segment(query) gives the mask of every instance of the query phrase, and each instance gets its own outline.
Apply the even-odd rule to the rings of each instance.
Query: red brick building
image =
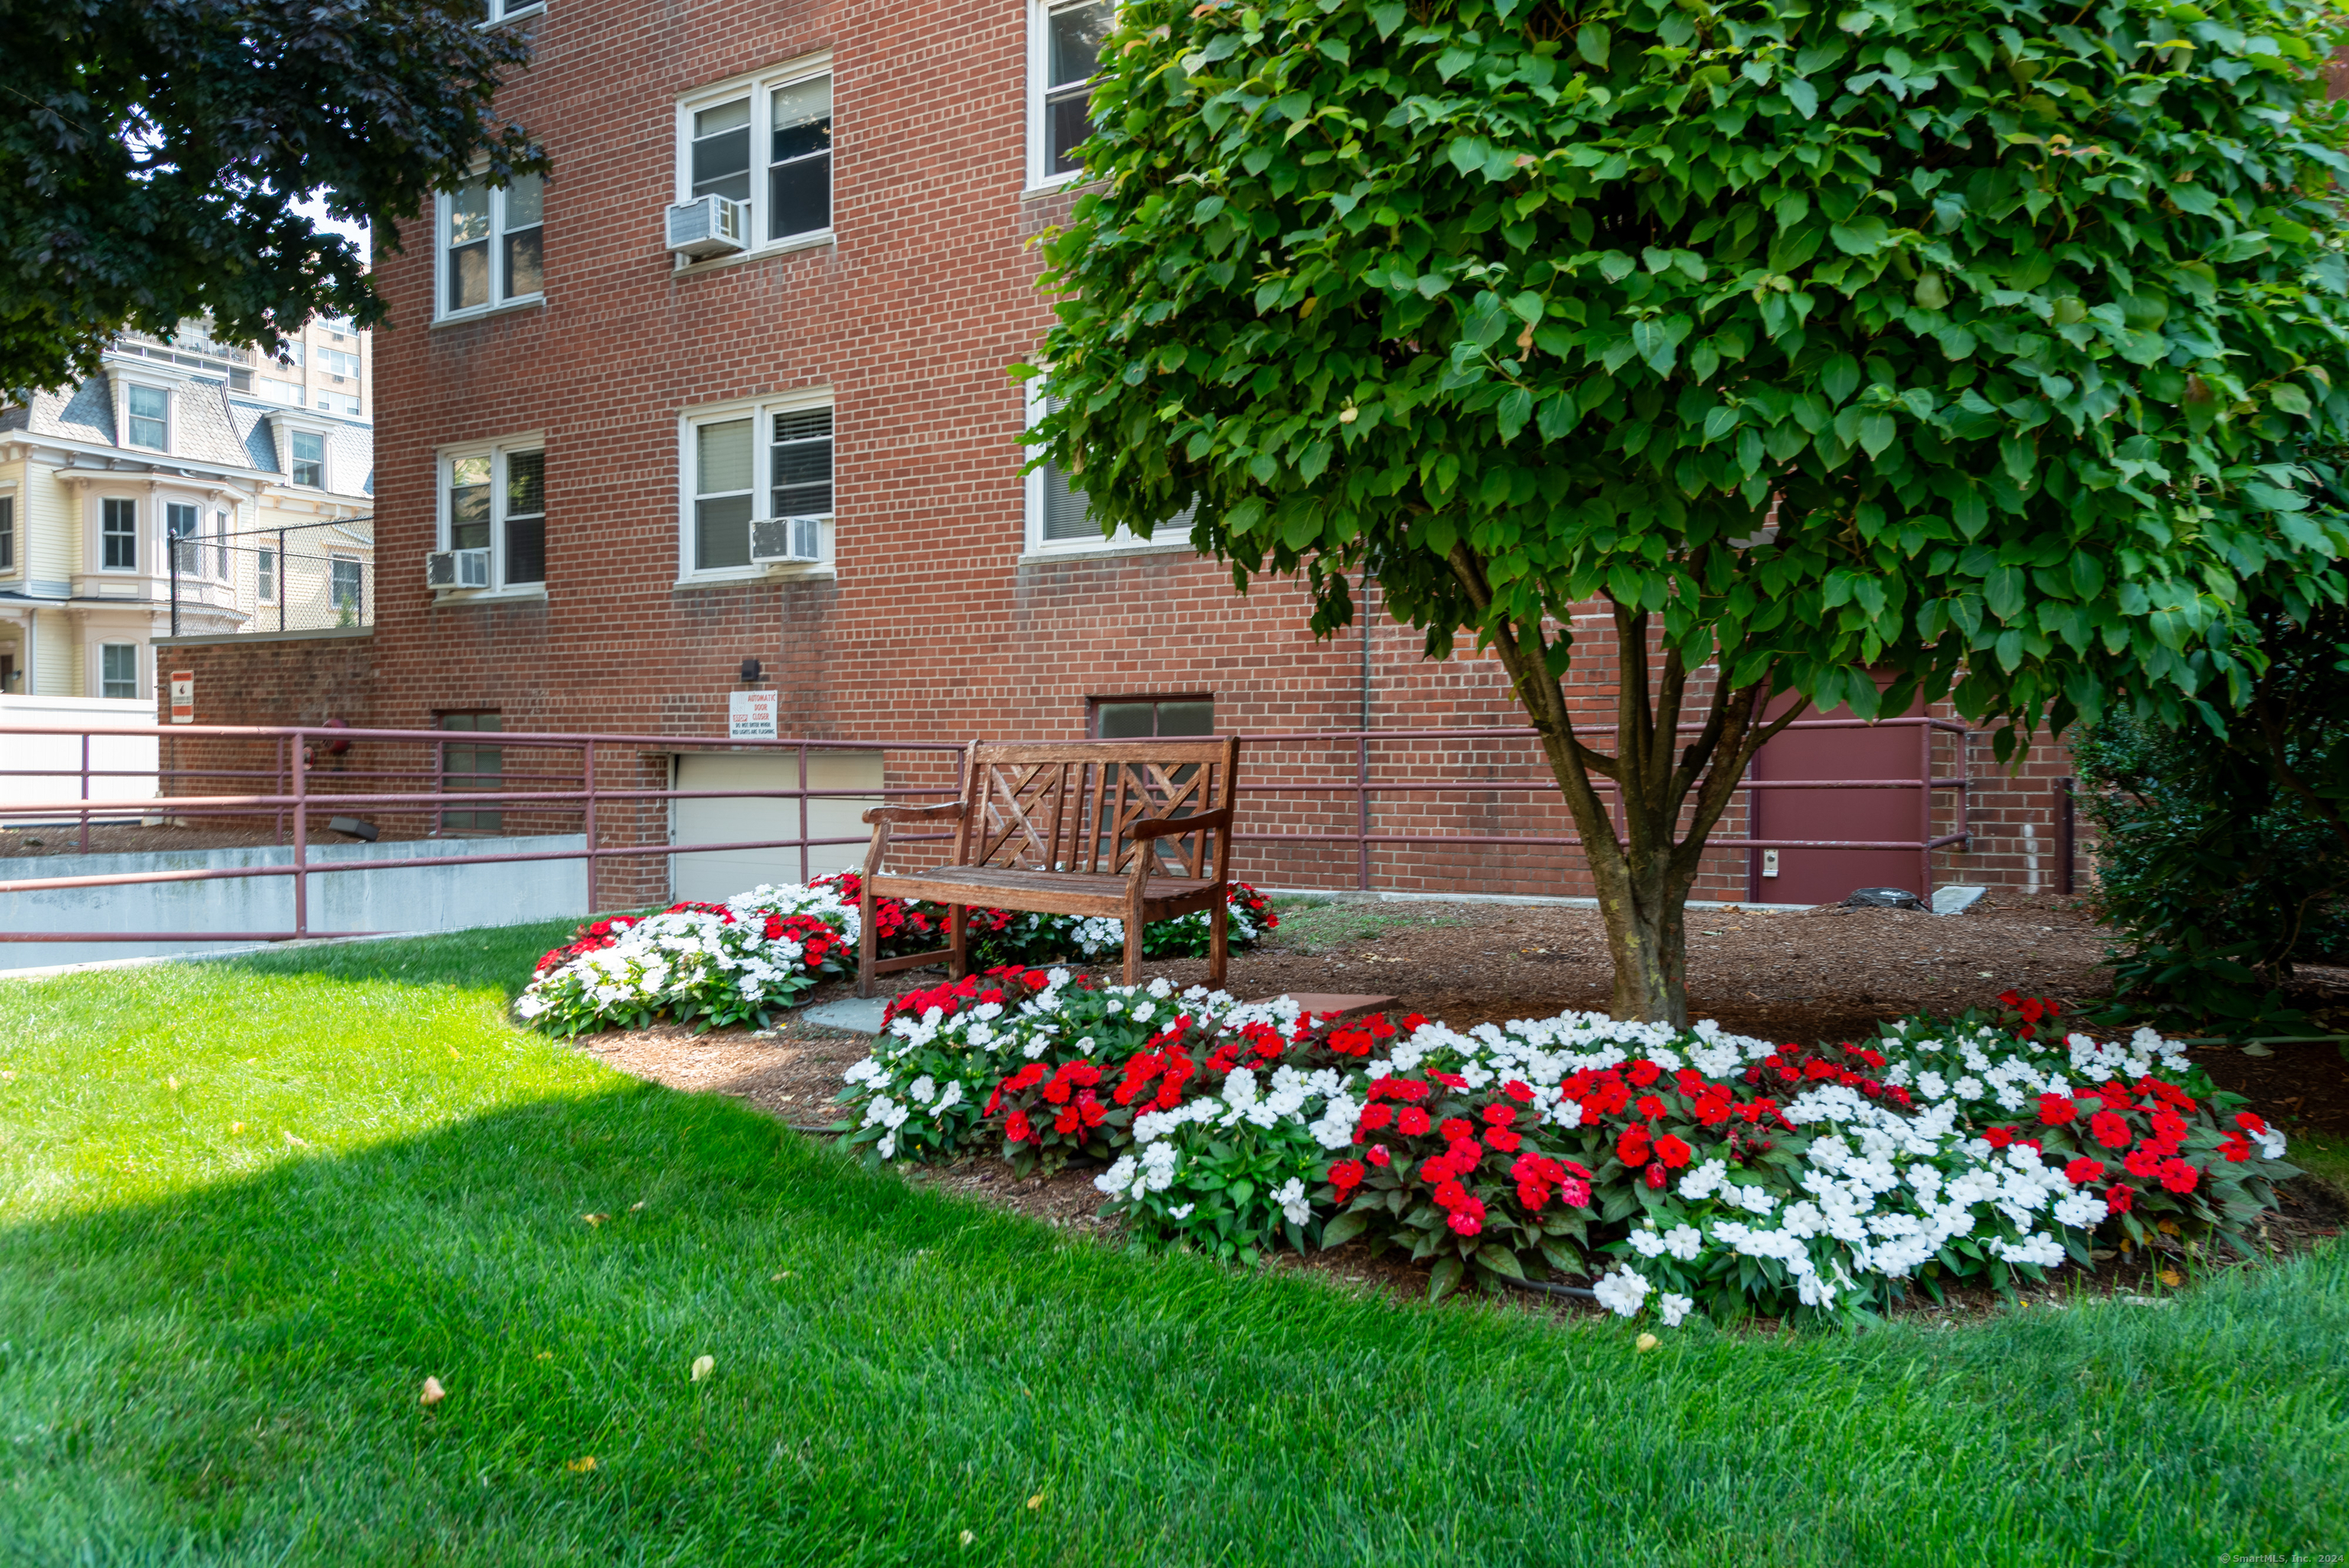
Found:
[[[1082,83],[1108,4],[696,0],[664,9],[595,0],[549,0],[499,23],[532,29],[536,62],[501,102],[548,146],[554,172],[506,191],[460,191],[379,263],[392,320],[378,336],[377,624],[362,632],[180,645],[171,663],[196,671],[202,722],[340,718],[355,726],[722,736],[742,661],[756,657],[779,696],[781,734],[848,739],[1069,737],[1139,723],[1247,733],[1512,726],[1521,719],[1492,660],[1421,661],[1416,634],[1389,622],[1326,645],[1309,638],[1301,593],[1268,583],[1245,598],[1179,541],[1103,543],[1064,484],[1020,473],[1028,405],[1006,367],[1028,356],[1048,318],[1030,242],[1071,203],[1064,150],[1082,131]],[[1992,770],[1987,743],[1940,739],[1937,775],[1974,774],[1970,844],[1937,853],[1936,880],[2054,888],[2047,758],[2020,784]],[[1571,851],[1389,846],[1379,852],[1379,886],[1526,892],[1588,892]],[[1391,795],[1375,807],[1376,831],[1567,832],[1563,809],[1534,792]],[[1422,775],[1538,780],[1528,744],[1416,742]],[[1352,884],[1353,849],[1266,849],[1247,870],[1273,883]],[[1250,804],[1259,829],[1355,824],[1355,799],[1329,791]],[[709,195],[740,203],[685,216],[738,229],[734,248],[696,259],[671,250],[668,209]],[[1350,782],[1351,744],[1293,748],[1257,774]],[[1754,856],[1730,850],[1699,896],[1772,897]],[[757,519],[818,518],[796,541],[814,560],[752,560]],[[1379,776],[1397,778],[1406,747],[1377,748]],[[1957,793],[1940,792],[1931,826],[1951,831]],[[1609,708],[1607,670],[1591,667],[1595,715]],[[647,749],[641,777],[665,775],[667,756]]]

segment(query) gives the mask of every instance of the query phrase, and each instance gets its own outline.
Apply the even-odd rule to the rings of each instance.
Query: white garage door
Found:
[[[810,752],[808,758],[808,789],[872,790],[868,795],[809,799],[808,835],[811,839],[854,838],[854,843],[813,846],[807,853],[808,874],[821,875],[850,866],[861,867],[870,830],[861,820],[864,810],[880,803],[884,765],[879,752]],[[680,846],[797,838],[800,803],[791,797],[685,798],[673,801],[671,842]],[[718,902],[763,883],[802,881],[802,852],[795,847],[673,855],[671,861],[672,891],[675,899]],[[786,789],[798,786],[797,754],[680,754],[677,758],[675,788],[681,789]]]

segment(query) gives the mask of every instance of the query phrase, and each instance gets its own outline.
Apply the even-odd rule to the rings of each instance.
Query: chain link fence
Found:
[[[172,506],[165,522],[171,537],[171,624],[172,635],[272,633],[370,626],[374,621],[374,523],[370,515],[250,530],[206,529],[199,508]]]

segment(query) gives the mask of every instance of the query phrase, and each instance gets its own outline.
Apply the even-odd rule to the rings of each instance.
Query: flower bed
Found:
[[[706,1028],[746,1021],[763,1026],[823,979],[854,973],[861,877],[852,871],[810,882],[761,886],[720,903],[681,903],[654,915],[608,918],[577,928],[570,944],[545,954],[516,1006],[520,1017],[565,1037],[605,1027],[643,1027],[664,1016]],[[967,912],[974,959],[983,965],[1112,955],[1123,950],[1123,928],[1118,922],[976,909]],[[875,902],[874,923],[881,957],[935,949],[943,942],[944,906],[883,898]],[[1144,954],[1155,958],[1205,954],[1210,936],[1205,912],[1151,923],[1144,928]],[[1234,883],[1229,895],[1229,942],[1236,952],[1253,947],[1278,922],[1268,899],[1247,884]]]
[[[616,917],[580,927],[571,944],[546,954],[515,1006],[519,1016],[551,1033],[567,1037],[603,1027],[644,1027],[663,1016],[709,1028],[746,1021],[764,1026],[772,1010],[790,1006],[823,977],[853,972],[856,911],[826,890],[787,884],[756,888],[719,904],[683,903],[639,918]]]
[[[1588,1278],[1610,1311],[1676,1324],[1692,1311],[1836,1315],[1880,1308],[1910,1287],[1934,1294],[1978,1278],[2003,1289],[2089,1255],[2099,1235],[2144,1242],[2151,1230],[2233,1238],[2274,1201],[2271,1182],[2288,1174],[2282,1135],[2209,1087],[2176,1046],[2143,1029],[2124,1043],[2062,1034],[2051,1004],[2015,997],[2001,1020],[1902,1021],[1861,1042],[1804,1048],[1729,1035],[1706,1023],[1681,1032],[1586,1013],[1457,1032],[1416,1016],[1334,1022],[1299,1017],[1294,1002],[1245,1005],[1219,993],[1099,985],[1059,970],[1006,967],[895,1003],[874,1052],[847,1072],[848,1140],[886,1161],[999,1151],[1024,1172],[1092,1158],[1108,1209],[1138,1231],[1249,1262],[1278,1244],[1306,1251],[1358,1239],[1431,1265],[1431,1294],[1520,1280]]]

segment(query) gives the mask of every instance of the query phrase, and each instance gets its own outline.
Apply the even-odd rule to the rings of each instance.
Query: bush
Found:
[[[2005,1289],[2073,1260],[2086,1264],[2098,1235],[2146,1243],[2154,1230],[2233,1240],[2273,1202],[2285,1140],[2203,1078],[2177,1047],[2146,1029],[2117,1044],[2059,1032],[2052,1004],[2018,998],[2002,1019],[1904,1020],[1867,1042],[1806,1048],[1730,1036],[1708,1022],[1682,1030],[1580,1013],[1459,1033],[1416,1016],[1339,1022],[1301,1017],[1293,1000],[1244,1005],[1221,993],[1096,985],[1067,972],[1005,968],[895,1004],[873,1054],[846,1073],[846,1140],[885,1161],[999,1151],[1023,1171],[1048,1171],[1080,1155],[1110,1161],[1094,1182],[1133,1232],[1247,1262],[1281,1244],[1301,1251],[1358,1239],[1431,1264],[1431,1290],[1587,1276],[1612,1311],[1676,1324],[1690,1311],[1837,1315],[1879,1308],[1913,1286],[1933,1295],[1974,1279]]]
[[[2096,891],[2099,918],[2122,939],[2112,955],[2120,1003],[2147,1016],[2213,1020],[2238,1026],[2295,1021],[2281,995],[2295,964],[2349,956],[2349,858],[2332,825],[2226,738],[2199,723],[2170,730],[2115,715],[2085,734],[2075,749],[2083,786],[2081,809],[2098,833]],[[2286,752],[2295,761],[2312,747],[2302,741]]]

